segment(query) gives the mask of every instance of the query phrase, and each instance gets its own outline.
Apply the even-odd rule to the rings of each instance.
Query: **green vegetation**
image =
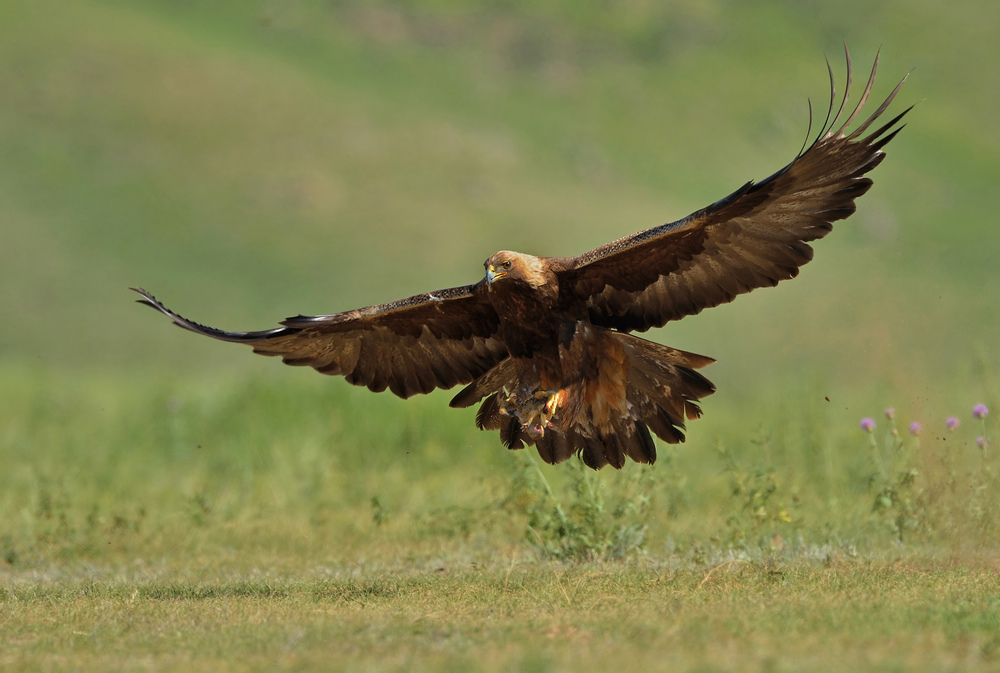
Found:
[[[17,669],[36,663],[48,669],[166,667],[195,671],[242,670],[411,670],[415,667],[486,671],[572,669],[608,670],[624,663],[645,670],[852,670],[875,668],[930,670],[992,670],[997,661],[1000,587],[995,572],[890,566],[770,567],[730,564],[712,574],[657,566],[520,566],[515,559],[484,566],[459,568],[423,566],[402,574],[369,565],[338,573],[314,572],[295,580],[260,577],[212,580],[198,585],[124,577],[79,583],[10,588],[6,614],[20,624],[46,623],[58,609],[61,625],[40,636],[37,630],[7,627],[6,646],[19,652],[4,662]]]
[[[993,417],[971,417],[978,402],[1000,413],[995,214],[1000,206],[999,74],[993,67],[1000,24],[996,3],[571,2],[567,0],[259,2],[38,1],[0,4],[0,658],[0,667],[13,669],[364,670],[603,670],[616,665],[642,670],[991,670],[1000,656],[1000,590],[996,577],[1000,460]],[[498,248],[569,255],[706,205],[750,178],[764,177],[795,154],[806,128],[806,97],[825,105],[824,53],[842,83],[841,40],[851,45],[858,80],[882,44],[878,96],[913,68],[898,105],[920,101],[854,217],[836,227],[799,279],[673,325],[653,337],[720,360],[705,372],[719,387],[682,446],[664,446],[655,468],[591,473],[572,464],[548,467],[474,429],[474,412],[447,409],[447,392],[403,402],[184,333],[132,302],[126,286],[141,285],[193,319],[230,329],[268,327],[287,314],[332,312],[476,279],[483,259]]]

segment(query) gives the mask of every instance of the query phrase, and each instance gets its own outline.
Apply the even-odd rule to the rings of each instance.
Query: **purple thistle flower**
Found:
[[[915,436],[919,436],[922,429],[921,423],[915,421],[910,424],[908,429],[911,435]]]
[[[977,419],[984,419],[988,414],[988,408],[983,404],[977,404],[973,410],[973,417]]]
[[[958,417],[951,416],[946,419],[946,426],[949,431],[954,431],[959,427],[960,423]]]
[[[875,429],[876,425],[874,420],[869,417],[864,417],[860,422],[860,428],[864,431],[870,433]]]
[[[889,420],[893,420],[895,415],[895,409],[892,407],[890,407],[885,409],[884,413],[885,417]]]
[[[986,446],[987,442],[985,438],[981,436],[976,439],[976,444],[978,448],[982,449]]]

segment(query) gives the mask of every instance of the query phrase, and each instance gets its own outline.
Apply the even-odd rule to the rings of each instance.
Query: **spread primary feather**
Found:
[[[715,360],[670,348],[631,335],[733,300],[738,295],[795,277],[814,252],[808,243],[830,233],[833,222],[853,214],[856,200],[873,185],[866,175],[884,159],[883,148],[898,132],[907,109],[868,135],[862,135],[885,112],[905,79],[901,80],[875,112],[849,132],[873,88],[878,56],[861,98],[844,123],[838,126],[849,96],[851,62],[847,55],[848,81],[839,109],[834,115],[833,73],[828,118],[813,142],[783,168],[761,182],[749,182],[721,200],[685,218],[628,236],[576,257],[548,258],[501,250],[486,261],[486,277],[475,284],[417,295],[383,304],[330,315],[293,317],[282,322],[283,327],[257,332],[229,332],[199,325],[169,310],[145,290],[135,288],[144,302],[168,316],[181,327],[219,340],[250,344],[256,353],[281,357],[286,364],[308,366],[376,391],[389,390],[401,397],[464,385],[450,404],[458,408],[482,402],[475,421],[480,428],[497,431],[508,449],[534,445],[543,459],[556,464],[577,452],[589,467],[622,467],[627,459],[651,464],[657,455],[650,431],[668,444],[684,441],[685,421],[701,416],[698,401],[716,390],[698,371]]]

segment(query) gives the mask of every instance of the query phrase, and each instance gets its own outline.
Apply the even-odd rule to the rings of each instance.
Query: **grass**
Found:
[[[0,6],[0,471],[0,667],[22,670],[104,669],[603,670],[612,666],[667,670],[991,670],[997,662],[998,452],[975,446],[994,427],[969,416],[977,402],[999,410],[994,220],[1000,140],[993,118],[997,104],[996,3],[642,3],[397,1],[36,2]],[[720,360],[706,372],[719,387],[681,447],[660,446],[655,468],[590,473],[573,464],[544,467],[474,429],[472,412],[447,409],[447,392],[403,402],[182,333],[132,303],[126,286],[143,285],[191,318],[229,329],[266,327],[287,314],[332,312],[476,279],[483,258],[500,248],[570,255],[702,207],[752,177],[764,177],[792,157],[806,128],[806,100],[825,101],[824,52],[838,66],[842,40],[850,45],[860,71],[883,45],[878,95],[913,67],[900,102],[920,101],[855,215],[816,246],[816,258],[796,280],[668,327],[653,337]],[[857,427],[862,416],[877,420],[871,435]],[[896,435],[882,409],[896,407]]]
[[[629,663],[647,670],[730,669],[824,670],[918,668],[922,670],[990,670],[996,663],[1000,614],[996,573],[985,569],[925,569],[918,565],[835,561],[829,565],[731,564],[706,572],[656,566],[522,566],[513,559],[502,563],[395,572],[383,568],[317,569],[294,581],[259,577],[190,583],[178,578],[137,576],[68,583],[25,584],[8,587],[4,612],[17,618],[3,627],[8,652],[3,663],[13,667],[39,664],[49,669],[160,666],[193,670],[284,670],[310,668],[341,670],[413,670],[413,666],[455,670],[548,670],[552,668],[607,669],[629,652]],[[58,630],[49,625],[54,607],[61,613]]]
[[[711,446],[708,437],[741,432],[723,408],[681,449],[663,448],[656,469],[593,473],[573,464],[550,468],[503,450],[460,415],[438,415],[435,397],[389,408],[379,398],[310,377],[277,385],[273,377],[219,381],[138,377],[81,379],[56,391],[51,382],[8,370],[0,396],[5,415],[3,496],[0,500],[4,665],[17,668],[293,669],[331,667],[347,670],[423,668],[476,670],[604,668],[616,661],[654,670],[759,668],[836,670],[912,668],[988,670],[996,664],[1000,602],[995,569],[997,457],[977,450],[973,439],[982,431],[969,416],[953,434],[931,433],[896,444],[882,419],[874,437],[891,465],[883,479],[867,436],[855,426],[832,425],[819,414],[748,435],[738,446]],[[798,439],[804,434],[830,443],[824,465],[815,466],[815,443]]]
[[[774,534],[796,547],[837,545],[839,539],[873,553],[899,538],[892,498],[881,512],[876,506],[887,487],[921,501],[904,542],[991,547],[998,453],[977,449],[975,439],[992,433],[960,408],[950,408],[964,419],[956,432],[944,430],[944,412],[918,437],[908,436],[901,422],[897,441],[883,419],[871,436],[822,400],[810,411],[800,397],[794,404],[808,413],[770,425],[746,428],[738,414],[721,406],[696,424],[687,445],[661,448],[656,468],[592,473],[576,465],[546,466],[502,449],[491,435],[475,430],[470,413],[439,414],[442,394],[408,401],[387,400],[313,376],[279,384],[273,376],[224,381],[86,377],[63,386],[27,373],[6,372],[0,403],[5,412],[3,518],[0,535],[19,568],[43,567],[50,556],[120,563],[148,544],[157,557],[174,544],[180,555],[213,556],[214,540],[239,534],[240,526],[262,527],[286,546],[301,536],[321,559],[338,548],[351,559],[368,534],[415,550],[447,539],[484,545],[493,536],[530,547],[545,530],[557,537],[567,521],[583,535],[594,535],[596,551],[622,531],[645,524],[648,548],[737,547],[753,557],[770,552]],[[256,551],[260,543],[253,535],[243,542]]]

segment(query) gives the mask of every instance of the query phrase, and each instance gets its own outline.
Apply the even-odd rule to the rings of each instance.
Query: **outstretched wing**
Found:
[[[567,262],[560,274],[560,290],[587,302],[592,323],[624,331],[646,330],[734,299],[737,295],[795,277],[800,267],[812,258],[812,249],[806,242],[825,236],[832,228],[832,222],[848,217],[855,211],[855,200],[870,188],[872,181],[864,176],[884,159],[882,149],[902,127],[896,125],[909,108],[864,138],[860,136],[884,113],[906,78],[901,81],[872,115],[849,133],[846,128],[856,119],[870,94],[878,64],[877,56],[860,101],[843,125],[836,126],[847,102],[851,81],[851,60],[848,52],[845,94],[836,115],[832,115],[835,95],[833,75],[830,69],[831,96],[827,119],[813,143],[784,168],[759,183],[750,182],[722,200],[683,219],[617,240]]]
[[[506,346],[498,334],[499,319],[485,295],[484,281],[479,284],[422,294],[383,304],[330,315],[293,317],[281,322],[284,327],[255,332],[228,332],[204,326],[186,319],[170,310],[143,289],[131,288],[145,298],[139,301],[164,313],[178,326],[219,340],[250,344],[256,353],[281,357],[286,364],[310,366],[325,374],[344,376],[351,383],[378,392],[388,389],[402,398],[470,382],[507,357]]]

